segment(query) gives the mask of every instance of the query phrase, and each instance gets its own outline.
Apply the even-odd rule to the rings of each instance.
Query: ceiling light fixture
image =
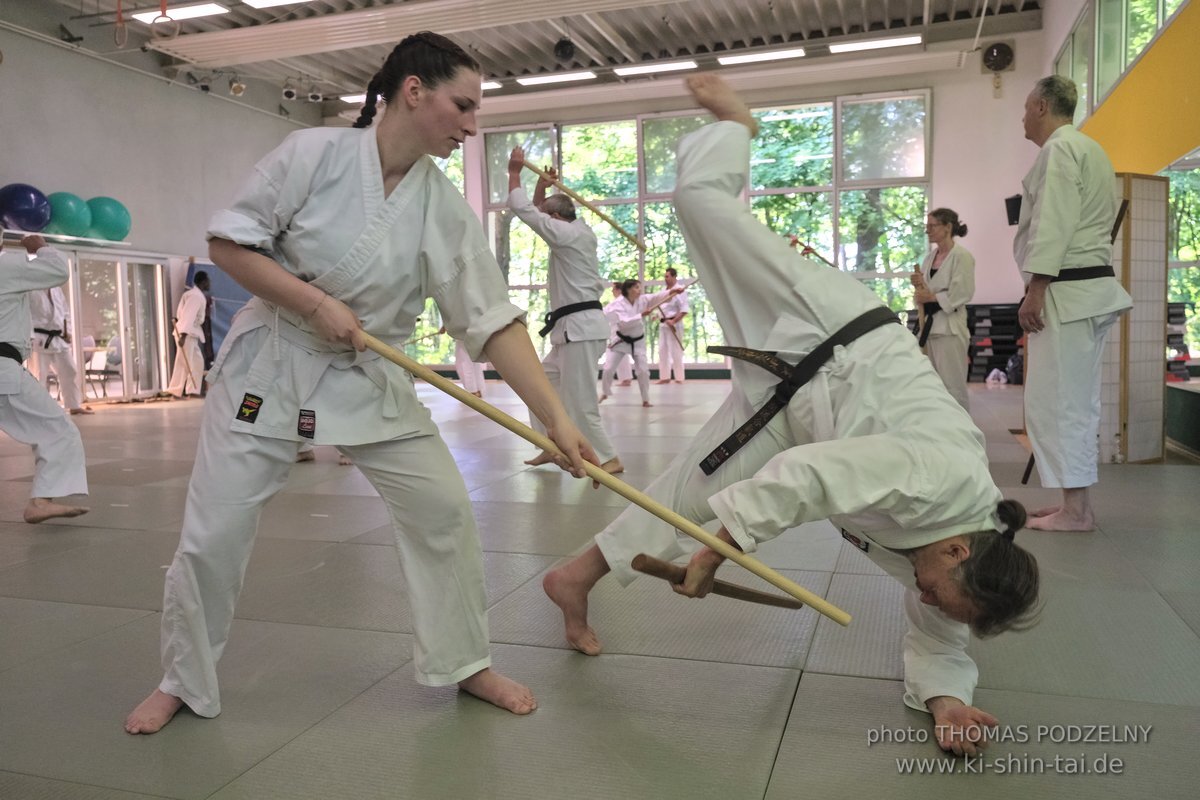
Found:
[[[490,90],[498,89],[502,88],[502,83],[495,81],[483,81],[481,85],[481,90],[485,91]]]
[[[365,103],[367,95],[363,93],[361,94],[344,95],[340,96],[340,100],[349,104],[355,104],[360,105]]]
[[[828,46],[829,52],[835,54],[905,46],[922,44],[922,35],[912,35],[914,36],[897,37],[832,44]]]
[[[583,71],[582,72],[558,73],[539,76],[521,77],[516,79],[518,83],[524,86],[529,86],[589,80],[593,80],[597,77],[593,71]]]
[[[300,2],[307,2],[307,0],[242,0],[243,3],[256,9],[262,9],[291,4],[296,4]]]
[[[621,77],[696,69],[698,65],[695,61],[688,60],[679,62],[655,64],[656,63],[625,67],[614,67],[613,72]]]
[[[241,97],[245,93],[247,86],[235,76],[229,80],[229,94],[236,97]]]
[[[191,19],[227,13],[229,9],[217,3],[206,2],[196,4],[171,7],[167,8],[167,16],[176,22]],[[130,15],[135,19],[149,25],[161,16],[161,11],[154,11],[137,13]]]
[[[722,65],[731,65],[797,58],[805,57],[806,53],[805,48],[794,48],[790,49],[739,55],[719,56],[717,60]]]

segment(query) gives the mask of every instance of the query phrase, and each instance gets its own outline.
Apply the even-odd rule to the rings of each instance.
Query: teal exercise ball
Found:
[[[48,233],[55,233],[81,237],[87,235],[92,225],[92,213],[88,203],[79,196],[66,192],[51,193],[48,198],[52,211],[49,225],[44,229]]]
[[[101,238],[114,241],[123,240],[129,232],[131,227],[131,217],[125,206],[113,198],[101,196],[86,201],[91,213],[91,225],[88,235],[93,238]]]

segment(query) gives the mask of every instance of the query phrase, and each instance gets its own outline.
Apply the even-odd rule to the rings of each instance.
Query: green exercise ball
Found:
[[[66,192],[57,192],[48,196],[51,208],[51,216],[50,223],[44,231],[51,233],[55,233],[73,236],[86,236],[91,228],[92,224],[92,213],[88,203],[79,196]]]
[[[91,227],[88,235],[94,238],[100,238],[117,241],[125,238],[131,229],[131,217],[125,206],[113,198],[101,196],[88,200],[87,204],[91,212]]]

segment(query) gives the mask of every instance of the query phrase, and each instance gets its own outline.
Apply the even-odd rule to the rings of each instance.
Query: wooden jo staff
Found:
[[[588,476],[697,540],[841,625],[846,626],[851,619],[850,615],[781,575],[777,572],[709,533],[699,526],[595,465],[585,461],[584,468]],[[446,393],[538,447],[560,456],[562,452],[553,441],[482,400],[366,332],[361,333],[368,348]]]
[[[525,160],[524,167],[532,171],[540,178],[556,188],[596,214],[611,225],[623,236],[637,247],[642,253],[646,252],[646,247],[644,243],[621,227],[618,222],[595,205],[584,198],[558,181],[552,178],[545,172]]]

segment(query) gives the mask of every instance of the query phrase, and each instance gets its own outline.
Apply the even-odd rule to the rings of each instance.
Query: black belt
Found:
[[[869,332],[886,324],[900,321],[889,308],[879,307],[861,315],[845,325],[794,365],[779,359],[776,352],[737,347],[709,347],[707,352],[725,355],[755,364],[767,370],[782,379],[775,387],[775,392],[752,417],[700,462],[700,468],[707,476],[712,474],[770,421],[780,410],[786,407],[795,393],[815,376],[817,372],[831,357],[836,346],[845,346]]]
[[[544,327],[539,331],[539,335],[543,337],[547,336],[553,329],[557,321],[569,315],[579,312],[592,309],[602,310],[604,306],[597,300],[593,300],[571,304],[552,310],[546,315]]]
[[[36,327],[32,330],[36,333],[45,335],[47,337],[44,343],[44,349],[49,349],[51,343],[55,337],[62,336],[62,330],[56,329],[44,329]]]
[[[924,319],[924,323],[919,333],[919,347],[925,347],[932,329],[933,315],[941,311],[940,303],[935,302],[923,303]]]
[[[635,337],[631,337],[623,334],[619,332],[616,332],[616,336],[622,341],[631,345],[632,346],[638,341],[642,340],[645,336],[645,334]]]
[[[1053,277],[1050,282],[1059,282],[1084,280],[1108,277],[1115,277],[1115,271],[1111,265],[1096,266],[1071,268],[1063,268],[1058,275]]]
[[[5,342],[0,342],[0,357],[9,358],[15,361],[20,365],[23,364],[24,360],[19,350],[14,346]]]

